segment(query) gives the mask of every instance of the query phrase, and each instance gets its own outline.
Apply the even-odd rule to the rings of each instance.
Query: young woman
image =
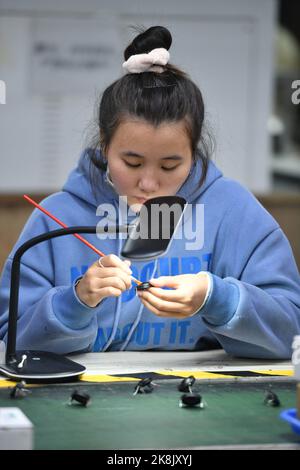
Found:
[[[196,235],[203,234],[194,245],[185,230],[182,237],[174,238],[167,254],[154,261],[130,263],[119,258],[123,241],[121,237],[86,235],[87,239],[107,255],[99,260],[91,250],[72,236],[63,237],[35,246],[22,257],[17,349],[36,349],[64,353],[84,351],[129,350],[201,350],[222,347],[231,355],[262,358],[290,358],[293,335],[300,334],[300,278],[289,244],[277,223],[249,192],[238,183],[223,176],[204,151],[203,135],[204,106],[200,90],[186,75],[168,62],[172,37],[167,29],[157,26],[140,33],[125,50],[124,75],[104,91],[99,110],[99,145],[84,151],[77,167],[70,175],[61,192],[51,195],[41,204],[68,225],[96,225],[105,219],[107,207],[116,208],[117,219],[112,224],[121,223],[118,209],[125,197],[132,216],[146,200],[155,196],[182,195],[191,207],[191,217],[198,221],[204,207],[204,223],[197,226]],[[18,246],[31,237],[58,228],[57,224],[35,209],[3,269],[0,294],[0,337],[6,340],[7,328],[9,289],[12,256]],[[136,294],[132,276],[141,280],[150,280],[154,287]]]

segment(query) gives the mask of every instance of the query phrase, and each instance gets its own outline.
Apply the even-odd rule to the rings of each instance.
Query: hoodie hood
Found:
[[[70,173],[68,178],[62,189],[74,195],[83,200],[87,203],[96,207],[104,201],[117,204],[119,196],[107,180],[106,172],[99,169],[94,166],[90,158],[90,149],[86,149],[81,155],[78,164],[74,170]],[[208,169],[206,178],[203,184],[199,188],[199,184],[202,173],[202,162],[198,159],[192,166],[188,177],[177,193],[177,195],[185,198],[188,203],[192,203],[200,198],[205,191],[218,179],[223,176],[221,172],[212,161],[209,161]],[[99,161],[105,164],[102,154],[98,151],[97,156]],[[95,187],[93,188],[91,182],[91,174],[93,174],[93,178],[95,182]]]

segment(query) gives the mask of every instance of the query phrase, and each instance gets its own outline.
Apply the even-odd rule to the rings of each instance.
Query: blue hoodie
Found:
[[[202,166],[198,160],[178,193],[185,198],[195,211],[204,206],[204,243],[197,250],[187,248],[187,240],[174,238],[167,253],[156,261],[132,262],[133,276],[143,281],[155,277],[208,271],[211,282],[210,294],[204,306],[194,316],[183,319],[158,317],[143,306],[135,293],[134,285],[118,298],[108,297],[92,309],[78,299],[74,284],[97,258],[96,254],[73,236],[60,237],[33,247],[23,255],[21,266],[21,279],[17,344],[17,349],[45,350],[64,354],[73,352],[119,350],[200,350],[223,347],[230,355],[261,358],[290,358],[293,335],[300,334],[300,278],[289,243],[278,224],[249,191],[236,182],[224,177],[211,161],[205,183],[199,188]],[[43,200],[42,205],[69,226],[80,225],[97,225],[101,219],[96,213],[98,204],[109,203],[118,208],[119,198],[108,182],[104,172],[95,169],[97,176],[97,193],[91,189],[88,154],[83,152],[78,165],[71,173],[62,190]],[[11,267],[12,258],[16,248],[30,238],[42,233],[59,228],[56,223],[35,208],[3,268],[0,291],[0,338],[6,340]],[[112,238],[99,239],[95,234],[83,236],[106,254],[113,253],[119,255],[123,240]]]

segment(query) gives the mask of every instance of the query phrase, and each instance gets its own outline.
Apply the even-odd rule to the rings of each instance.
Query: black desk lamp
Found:
[[[85,371],[85,367],[61,355],[50,352],[30,350],[16,350],[17,325],[20,277],[20,264],[22,255],[29,249],[41,242],[65,235],[80,233],[129,233],[129,236],[125,242],[121,255],[127,258],[138,260],[145,260],[155,258],[166,252],[175,230],[181,218],[186,205],[185,199],[175,196],[167,196],[147,200],[142,207],[137,220],[133,226],[102,227],[100,232],[99,227],[89,226],[78,226],[55,230],[35,237],[27,241],[16,250],[12,263],[7,344],[6,353],[6,364],[0,364],[0,373],[14,380],[25,380],[33,382],[50,382],[67,381],[79,377]],[[142,239],[139,235],[145,225],[155,236],[151,238]],[[165,217],[169,209],[169,220]]]

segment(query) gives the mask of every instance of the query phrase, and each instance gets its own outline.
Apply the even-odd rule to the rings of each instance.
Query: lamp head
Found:
[[[187,203],[184,198],[177,196],[163,196],[149,199],[142,205],[137,222],[129,232],[129,236],[125,242],[121,254],[123,257],[139,261],[153,259],[163,255],[167,252],[171,241],[176,229],[179,225],[181,219]]]

